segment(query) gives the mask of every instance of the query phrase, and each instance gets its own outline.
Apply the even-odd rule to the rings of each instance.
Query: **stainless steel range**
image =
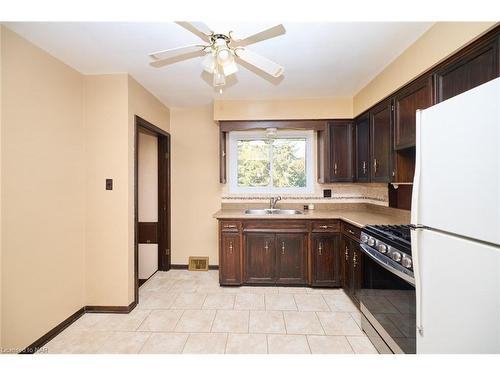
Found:
[[[361,249],[364,253],[362,286],[359,292],[360,305],[362,313],[362,328],[380,353],[415,353],[416,347],[415,284],[411,250],[410,225],[375,225],[364,227],[360,235]]]

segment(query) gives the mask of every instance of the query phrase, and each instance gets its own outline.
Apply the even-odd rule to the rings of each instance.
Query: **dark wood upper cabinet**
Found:
[[[500,36],[498,34],[460,52],[435,72],[436,82],[437,102],[441,102],[493,79],[498,77],[500,72],[500,63],[499,50]]]
[[[386,100],[372,109],[370,112],[371,162],[371,182],[391,182],[393,173],[392,168],[392,144],[391,140],[392,118],[392,100]]]
[[[276,263],[275,240],[275,235],[267,233],[247,233],[245,236],[245,259],[244,282],[252,284],[265,284],[274,283],[276,280]]]
[[[367,112],[358,117],[355,121],[355,133],[356,165],[356,181],[363,182],[370,182],[370,122],[369,113]]]
[[[242,281],[241,277],[240,256],[240,236],[238,232],[234,233],[221,233],[220,256],[220,265],[219,280],[221,285],[240,285]]]
[[[307,234],[301,233],[276,234],[277,273],[277,284],[298,284],[303,285],[307,283],[306,274],[306,263]]]
[[[354,151],[353,153],[353,121],[335,120],[328,124],[330,129],[329,135],[330,137],[330,182],[352,182],[354,179],[353,164]]]
[[[408,86],[397,92],[394,98],[394,149],[397,150],[415,146],[416,138],[416,111],[419,109],[425,109],[429,107],[433,104],[433,92],[432,77],[429,76],[414,82]]]
[[[341,286],[341,281],[342,267],[340,253],[340,234],[324,233],[312,233],[312,240],[311,256],[312,260],[312,286]]]

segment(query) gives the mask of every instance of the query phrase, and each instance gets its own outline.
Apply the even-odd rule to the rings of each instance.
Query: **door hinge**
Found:
[[[165,153],[165,159],[169,159],[169,153]]]
[[[170,255],[170,249],[165,249],[165,252],[167,256]]]
[[[394,105],[391,105],[391,111],[394,111]]]

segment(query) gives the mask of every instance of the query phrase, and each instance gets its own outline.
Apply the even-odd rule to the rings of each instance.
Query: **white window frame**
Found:
[[[235,131],[229,132],[229,189],[231,194],[250,194],[254,193],[285,194],[311,194],[314,190],[314,173],[313,154],[314,130],[278,130],[275,138],[305,138],[306,141],[305,148],[306,187],[292,187],[288,188],[278,187],[239,187],[237,181],[237,142],[240,140],[247,140],[268,138],[264,129],[263,131]],[[272,161],[271,163],[271,174],[272,172]]]

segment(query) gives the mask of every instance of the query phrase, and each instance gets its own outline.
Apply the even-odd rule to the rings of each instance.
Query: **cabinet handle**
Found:
[[[322,251],[323,247],[322,245],[323,245],[321,241],[319,244],[318,251],[318,252],[320,256],[322,255]]]
[[[319,228],[322,229],[328,229],[328,225],[320,225]]]
[[[345,260],[348,261],[349,257],[349,251],[347,247],[345,247]]]
[[[353,268],[356,268],[357,264],[357,260],[356,253],[354,253],[353,258]]]
[[[268,242],[269,241],[265,241],[265,246],[264,247],[267,255],[269,249]]]
[[[229,248],[229,253],[232,254],[233,254],[233,241],[230,241]]]
[[[283,240],[282,245],[282,250],[281,248],[282,251],[281,252],[283,256],[285,253],[285,244]]]
[[[231,225],[227,224],[222,227],[229,229],[234,229],[238,227],[235,225]]]
[[[377,160],[375,157],[373,162],[374,170],[375,175],[377,172],[378,167]]]
[[[367,169],[366,165],[366,161],[364,161],[363,160],[362,165],[363,174],[366,175]]]
[[[334,173],[336,176],[337,173],[337,168],[338,170],[337,166],[337,163],[334,163]]]
[[[353,235],[355,235],[355,232],[349,229],[347,229],[347,232]]]

